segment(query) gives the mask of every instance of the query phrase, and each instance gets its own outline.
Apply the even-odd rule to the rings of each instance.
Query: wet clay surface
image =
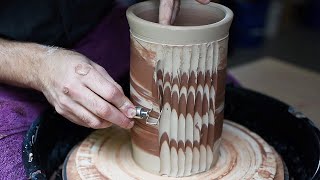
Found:
[[[136,164],[132,157],[132,153],[130,135],[128,131],[115,127],[95,131],[76,147],[71,152],[66,161],[65,167],[66,177],[68,179],[80,178],[85,179],[91,178],[102,179],[143,179],[147,180],[152,179],[161,180],[170,179],[174,180],[179,178],[155,175],[147,172]],[[218,141],[222,143],[219,152],[221,156],[217,161],[215,166],[205,172],[193,175],[182,179],[219,179],[223,180],[232,179],[256,179],[265,180],[269,179],[280,180],[284,179],[284,166],[281,159],[271,146],[258,136],[242,126],[228,121],[224,121],[224,127],[222,138]],[[144,162],[150,165],[153,162]],[[257,146],[261,148],[254,148]]]
[[[191,8],[189,7],[183,7],[181,8],[177,17],[173,25],[176,26],[198,26],[212,24],[217,22],[223,19],[223,15],[221,13],[217,13],[218,9],[216,9],[208,7],[204,9],[200,6],[195,6]],[[150,10],[150,9],[142,11],[138,13],[136,13],[138,17],[139,17],[150,22],[158,23],[158,15],[159,13],[158,8],[157,8]]]
[[[154,70],[153,64],[148,62],[152,61],[155,57],[155,52],[149,51],[143,47],[143,46],[133,39],[131,39],[130,72],[131,95],[131,99],[135,106],[143,106],[146,108],[153,108],[149,104],[145,105],[142,101],[150,101],[155,104],[160,104],[157,96],[158,92],[156,91],[157,87],[153,78]],[[139,120],[135,119],[135,125],[131,131],[132,140],[137,146],[151,154],[159,156],[158,130],[156,127],[148,125],[143,120]],[[152,112],[153,117],[158,117],[160,113]]]
[[[142,120],[136,120],[136,124],[131,131],[132,141],[138,149],[133,149],[151,154],[160,158],[160,166],[159,173],[171,176],[186,176],[204,171],[209,169],[213,166],[218,155],[214,150],[217,142],[220,138],[222,133],[224,98],[226,71],[226,57],[227,39],[222,41],[190,46],[172,46],[150,43],[137,39],[131,36],[131,67],[130,71],[131,79],[131,99],[135,105],[143,106],[148,109],[153,109],[153,115],[160,115],[159,126],[154,126],[148,125]]]

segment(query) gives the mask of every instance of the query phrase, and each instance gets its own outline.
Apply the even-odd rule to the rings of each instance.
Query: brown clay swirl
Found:
[[[221,41],[187,46],[172,46],[168,45],[154,44],[131,37],[131,98],[135,105],[143,106],[149,109],[153,108],[155,114],[160,114],[161,110],[159,125],[155,126],[146,125],[144,121],[136,120],[136,125],[132,130],[132,141],[138,149],[134,149],[134,151],[138,150],[154,155],[153,160],[159,162],[158,174],[176,177],[187,176],[208,170],[214,165],[218,157],[218,150],[222,130],[223,118],[223,113],[226,59],[226,54],[220,52],[222,48],[225,51],[227,39]],[[136,161],[143,161],[137,158]]]

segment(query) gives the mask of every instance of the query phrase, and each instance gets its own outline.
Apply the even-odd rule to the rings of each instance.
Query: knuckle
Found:
[[[69,97],[74,98],[72,99],[79,98],[81,96],[79,92],[73,89],[69,89],[69,94],[68,92]]]
[[[83,115],[79,116],[79,119],[83,122],[89,125],[90,124],[90,120],[86,115]]]
[[[55,110],[58,114],[63,115],[65,115],[65,111],[58,105],[55,105]]]
[[[73,88],[73,83],[68,81],[69,82],[65,82],[62,84],[63,88],[67,89],[71,89],[72,86]]]
[[[111,110],[109,106],[105,105],[100,107],[99,107],[96,114],[100,117],[107,117],[111,115]]]
[[[64,86],[63,91],[63,92],[65,95],[73,98],[78,97],[77,91],[73,89],[75,89],[76,88],[72,88]],[[75,87],[74,85],[73,87]]]
[[[59,105],[62,109],[66,109],[68,106],[69,102],[66,96],[63,96],[59,97]]]
[[[87,100],[89,107],[90,105],[90,110],[92,108],[93,109],[99,107],[99,105],[95,96],[91,95],[93,96],[90,95],[88,96],[84,96],[85,100],[86,102]]]
[[[104,71],[105,70],[102,66],[98,65],[96,65],[95,68],[97,71]]]
[[[107,99],[112,100],[117,99],[115,98],[119,98],[120,94],[120,92],[117,87],[113,86],[112,86],[108,89],[107,98]]]
[[[118,91],[124,92],[122,87],[121,86],[117,84],[116,87],[120,90]]]
[[[86,63],[81,63],[77,65],[76,65],[75,69],[75,73],[81,76],[85,76],[91,72],[89,71],[93,68],[90,64]]]
[[[74,97],[78,94],[75,94],[78,92],[74,90],[78,88],[74,88],[79,86],[77,84],[75,81],[75,80],[73,81],[64,83],[62,86],[62,90],[63,94],[67,96]]]

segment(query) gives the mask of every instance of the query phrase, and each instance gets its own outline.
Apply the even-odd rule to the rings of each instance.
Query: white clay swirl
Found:
[[[227,38],[215,42],[186,46],[175,46],[155,44],[139,40],[132,36],[131,41],[131,94],[132,100],[135,104],[148,108],[152,107],[156,115],[159,115],[162,110],[158,127],[147,126],[138,120],[133,131],[133,142],[136,146],[134,148],[134,158],[140,166],[151,172],[169,176],[178,177],[187,176],[208,170],[215,164],[219,155],[218,149],[221,135],[223,120],[224,93],[227,49]],[[143,161],[143,154],[149,154],[154,164],[150,167],[146,167],[139,161]],[[149,137],[144,137],[148,132],[152,132]]]

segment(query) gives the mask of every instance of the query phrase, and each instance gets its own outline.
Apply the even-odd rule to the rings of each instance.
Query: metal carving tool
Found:
[[[146,121],[144,122],[149,125],[158,125],[161,113],[161,111],[159,117],[150,117],[150,113],[154,110],[151,108],[152,109],[147,109],[140,106],[136,106],[136,116],[134,118],[138,119],[142,119]],[[156,121],[151,121],[150,118],[156,119]]]

